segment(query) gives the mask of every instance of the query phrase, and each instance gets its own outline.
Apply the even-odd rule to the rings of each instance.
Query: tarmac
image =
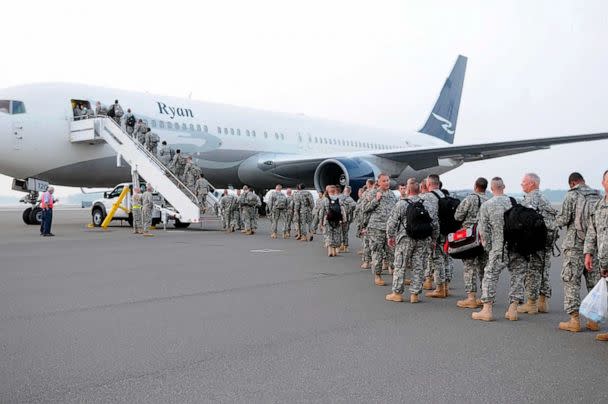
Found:
[[[256,236],[223,233],[216,222],[186,230],[157,230],[152,238],[142,238],[116,223],[107,231],[87,228],[88,210],[56,210],[53,231],[57,237],[41,238],[37,227],[22,224],[20,211],[0,211],[0,403],[33,402],[81,403],[112,402],[126,403],[277,402],[445,402],[457,403],[498,402],[608,402],[607,374],[608,344],[595,341],[593,332],[570,333],[557,330],[557,323],[565,319],[559,257],[552,260],[553,296],[548,314],[522,315],[519,322],[505,321],[507,274],[502,274],[493,323],[471,321],[470,310],[457,308],[454,303],[463,296],[462,267],[457,260],[451,298],[440,300],[425,298],[418,304],[384,302],[390,287],[374,287],[371,273],[359,269],[358,240],[353,238],[351,253],[328,259],[318,235],[312,243],[269,238],[267,221],[263,220]]]

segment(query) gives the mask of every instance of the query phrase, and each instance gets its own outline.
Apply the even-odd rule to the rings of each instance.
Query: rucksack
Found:
[[[328,221],[332,227],[336,227],[343,220],[341,208],[340,203],[338,199],[329,199],[329,204],[328,211],[326,216]]]
[[[159,136],[155,133],[153,132],[150,134],[149,141],[152,145],[158,144],[160,140]]]
[[[512,207],[504,212],[504,242],[506,247],[509,252],[515,252],[525,257],[529,257],[533,253],[544,250],[546,246],[548,231],[543,216],[534,209],[526,207],[518,203],[514,198],[510,197]]]
[[[424,205],[423,201],[421,200],[412,203],[410,200],[406,199],[407,206],[406,211],[406,233],[410,238],[418,240],[427,238],[431,236],[433,231],[432,224],[432,219]]]
[[[594,208],[601,198],[600,193],[596,190],[590,190],[589,192],[585,193],[580,190],[575,190],[576,193],[583,199],[581,204],[580,197],[578,202],[577,200],[574,222],[576,230],[577,237],[582,240],[584,240],[587,231],[589,218]]]
[[[115,117],[115,113],[114,106],[113,104],[108,111],[107,114],[108,117],[114,118]]]
[[[136,119],[134,115],[130,115],[127,119],[126,123],[127,125],[128,126],[133,127],[135,125],[136,121]]]
[[[460,203],[459,199],[450,196],[440,197],[440,195],[434,191],[431,192],[438,198],[438,212],[440,229],[440,233],[445,236],[460,229],[461,225],[461,222],[457,221],[454,216],[457,209]]]
[[[287,197],[281,192],[277,192],[275,195],[276,200],[273,206],[273,208],[280,209],[285,209],[287,206]]]

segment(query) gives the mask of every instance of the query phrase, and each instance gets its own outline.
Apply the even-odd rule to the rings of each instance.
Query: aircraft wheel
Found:
[[[30,216],[32,209],[33,208],[29,207],[25,209],[22,214],[22,220],[23,220],[25,224],[29,225],[33,224],[30,221]]]
[[[40,225],[42,222],[42,209],[39,207],[35,207],[31,209],[29,220],[31,225]]]

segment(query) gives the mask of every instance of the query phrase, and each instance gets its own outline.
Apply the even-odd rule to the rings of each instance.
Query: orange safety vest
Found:
[[[41,201],[40,207],[43,209],[48,209],[46,208],[53,209],[54,203],[52,194],[51,194],[47,191],[45,192],[44,192],[42,196]],[[49,201],[48,205],[45,201],[46,197],[47,194],[49,197]]]

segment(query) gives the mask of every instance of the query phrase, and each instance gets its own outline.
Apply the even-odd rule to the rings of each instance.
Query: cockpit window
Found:
[[[0,100],[0,112],[4,113],[13,114],[21,114],[26,112],[24,103],[22,101]]]

